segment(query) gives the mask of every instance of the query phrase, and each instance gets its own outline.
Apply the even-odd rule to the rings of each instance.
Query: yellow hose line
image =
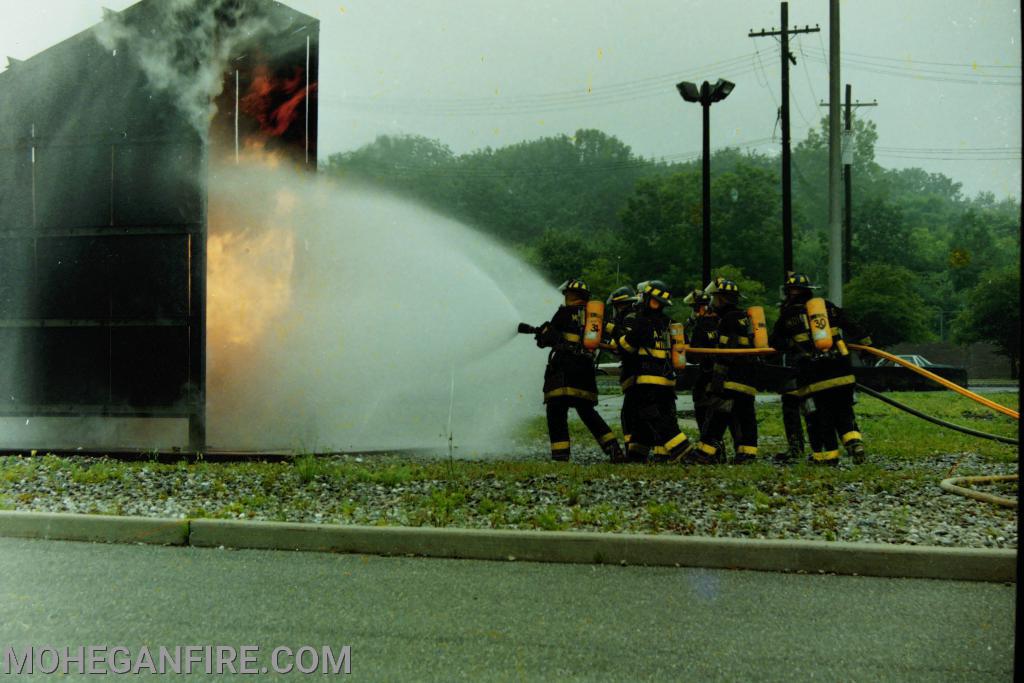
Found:
[[[1012,418],[1019,420],[1019,413],[983,397],[918,366],[903,360],[894,355],[871,347],[858,344],[848,343],[849,348],[861,351],[866,351],[882,358],[898,363],[906,368],[932,380],[953,391]]]
[[[760,348],[738,349],[739,348],[727,349],[692,347],[687,345],[683,347],[687,354],[704,355],[769,355],[779,352],[773,348]]]
[[[946,491],[974,499],[1014,508],[1018,507],[1018,501],[1015,499],[979,491],[978,490],[957,485],[963,483],[983,483],[1005,481],[1018,481],[1018,475],[992,475],[988,476],[976,476],[954,477],[948,478],[940,482],[940,487]]]

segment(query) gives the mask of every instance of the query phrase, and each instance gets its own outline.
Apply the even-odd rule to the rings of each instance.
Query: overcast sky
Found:
[[[737,84],[732,96],[712,108],[712,146],[756,144],[763,151],[778,150],[779,54],[775,38],[748,38],[749,30],[780,26],[779,2],[758,0],[359,0],[290,0],[286,4],[321,19],[320,155],[357,148],[382,133],[415,133],[442,140],[457,153],[593,127],[617,136],[643,156],[678,158],[700,151],[700,106],[682,102],[673,85],[678,81],[727,78]],[[878,162],[890,167],[918,166],[960,180],[969,196],[981,191],[1021,197],[1021,62],[1019,5],[1011,0],[845,0],[841,2],[843,62],[842,81],[852,83],[854,100],[878,100],[879,106],[855,111],[879,124]],[[24,59],[99,21],[102,5],[118,10],[135,3],[130,0],[0,0],[0,55]],[[794,142],[825,113],[816,103],[827,98],[828,0],[792,0],[789,9],[791,25],[819,24],[823,31],[793,38],[791,48],[799,63],[791,69],[791,114]]]

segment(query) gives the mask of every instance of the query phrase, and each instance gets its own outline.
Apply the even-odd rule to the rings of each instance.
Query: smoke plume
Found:
[[[172,94],[178,106],[200,135],[205,138],[216,109],[212,102],[221,92],[229,58],[245,42],[265,29],[269,21],[263,9],[264,5],[253,0],[162,0],[150,5],[158,15],[155,21],[146,21],[147,31],[129,22],[124,13],[109,12],[95,30],[97,39],[109,50],[121,49],[132,50],[153,89]]]

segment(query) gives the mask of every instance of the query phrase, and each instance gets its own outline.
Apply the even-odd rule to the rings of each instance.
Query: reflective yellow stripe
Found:
[[[793,341],[798,342],[806,342],[810,340],[810,337],[808,333],[798,333],[792,337]]]
[[[632,439],[632,435],[630,434],[624,434],[624,443],[628,446],[630,443]]]
[[[680,444],[685,443],[688,439],[685,433],[681,433],[676,436],[665,443],[665,448],[670,451]]]
[[[566,341],[573,342],[579,342],[581,338],[579,335],[571,333],[563,333],[563,337]]]
[[[847,347],[842,339],[836,341],[836,345],[840,353],[840,355],[845,356],[850,355]]]
[[[750,446],[742,445],[737,448],[737,452],[743,454],[752,455],[756,456],[758,452],[758,448],[755,446]]]
[[[854,375],[847,375],[815,383],[802,387],[798,388],[795,394],[802,397],[807,395],[813,393],[836,387],[848,385],[856,383]]]
[[[839,454],[838,450],[832,450],[830,451],[822,452],[818,452],[812,453],[812,458],[816,461],[820,462],[833,460],[839,458]]]
[[[630,353],[634,353],[635,349],[627,343],[625,335],[619,338],[618,343],[619,347]]]
[[[616,438],[615,433],[609,432],[603,436],[599,439],[599,443],[602,445],[606,444],[611,441],[614,441]]]
[[[723,382],[723,388],[735,391],[756,397],[757,393],[756,388],[741,383],[730,381]]]
[[[717,451],[716,447],[703,442],[699,442],[697,446],[701,451],[708,455],[714,455]]]
[[[638,355],[644,355],[649,356],[660,359],[664,359],[668,357],[668,351],[660,350],[656,349],[652,349],[644,347],[639,349]]]
[[[551,450],[553,451],[566,450],[570,448],[570,441],[559,441],[557,442],[551,442]]]
[[[751,343],[748,337],[738,337],[738,342],[740,346],[750,346]]]
[[[668,455],[669,452],[667,448],[662,446],[655,446],[653,449],[653,453],[656,455]]]
[[[851,440],[862,440],[862,434],[857,431],[851,431],[842,435],[841,439],[843,444],[847,444]]]
[[[724,335],[719,335],[719,343],[722,344],[726,344],[728,343],[730,338],[728,336]]]
[[[675,381],[676,380],[654,375],[641,375],[636,378],[636,384],[667,386],[675,387]]]
[[[545,393],[544,398],[551,398],[565,396],[575,397],[593,401],[597,401],[597,394],[595,393],[569,387],[563,387]]]

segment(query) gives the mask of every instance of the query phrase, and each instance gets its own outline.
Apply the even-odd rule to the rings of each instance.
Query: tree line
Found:
[[[673,161],[639,156],[623,141],[597,130],[579,130],[573,135],[560,135],[457,155],[439,141],[413,135],[382,136],[360,149],[330,156],[321,170],[332,177],[376,184],[496,236],[554,282],[582,275],[599,294],[623,284],[658,276],[679,293],[701,285],[701,160]],[[875,162],[876,123],[859,119],[855,124],[851,277],[844,290],[844,306],[870,329],[879,345],[949,339],[959,342],[992,341],[1010,358],[1015,369],[1019,363],[1019,298],[1020,204],[1012,198],[999,200],[989,192],[968,198],[954,179],[918,168],[888,169]],[[778,156],[726,147],[712,154],[712,258],[716,273],[738,280],[750,303],[763,305],[772,319],[782,276],[780,163]],[[827,122],[823,119],[792,151],[794,251],[796,268],[824,285],[828,270]]]

